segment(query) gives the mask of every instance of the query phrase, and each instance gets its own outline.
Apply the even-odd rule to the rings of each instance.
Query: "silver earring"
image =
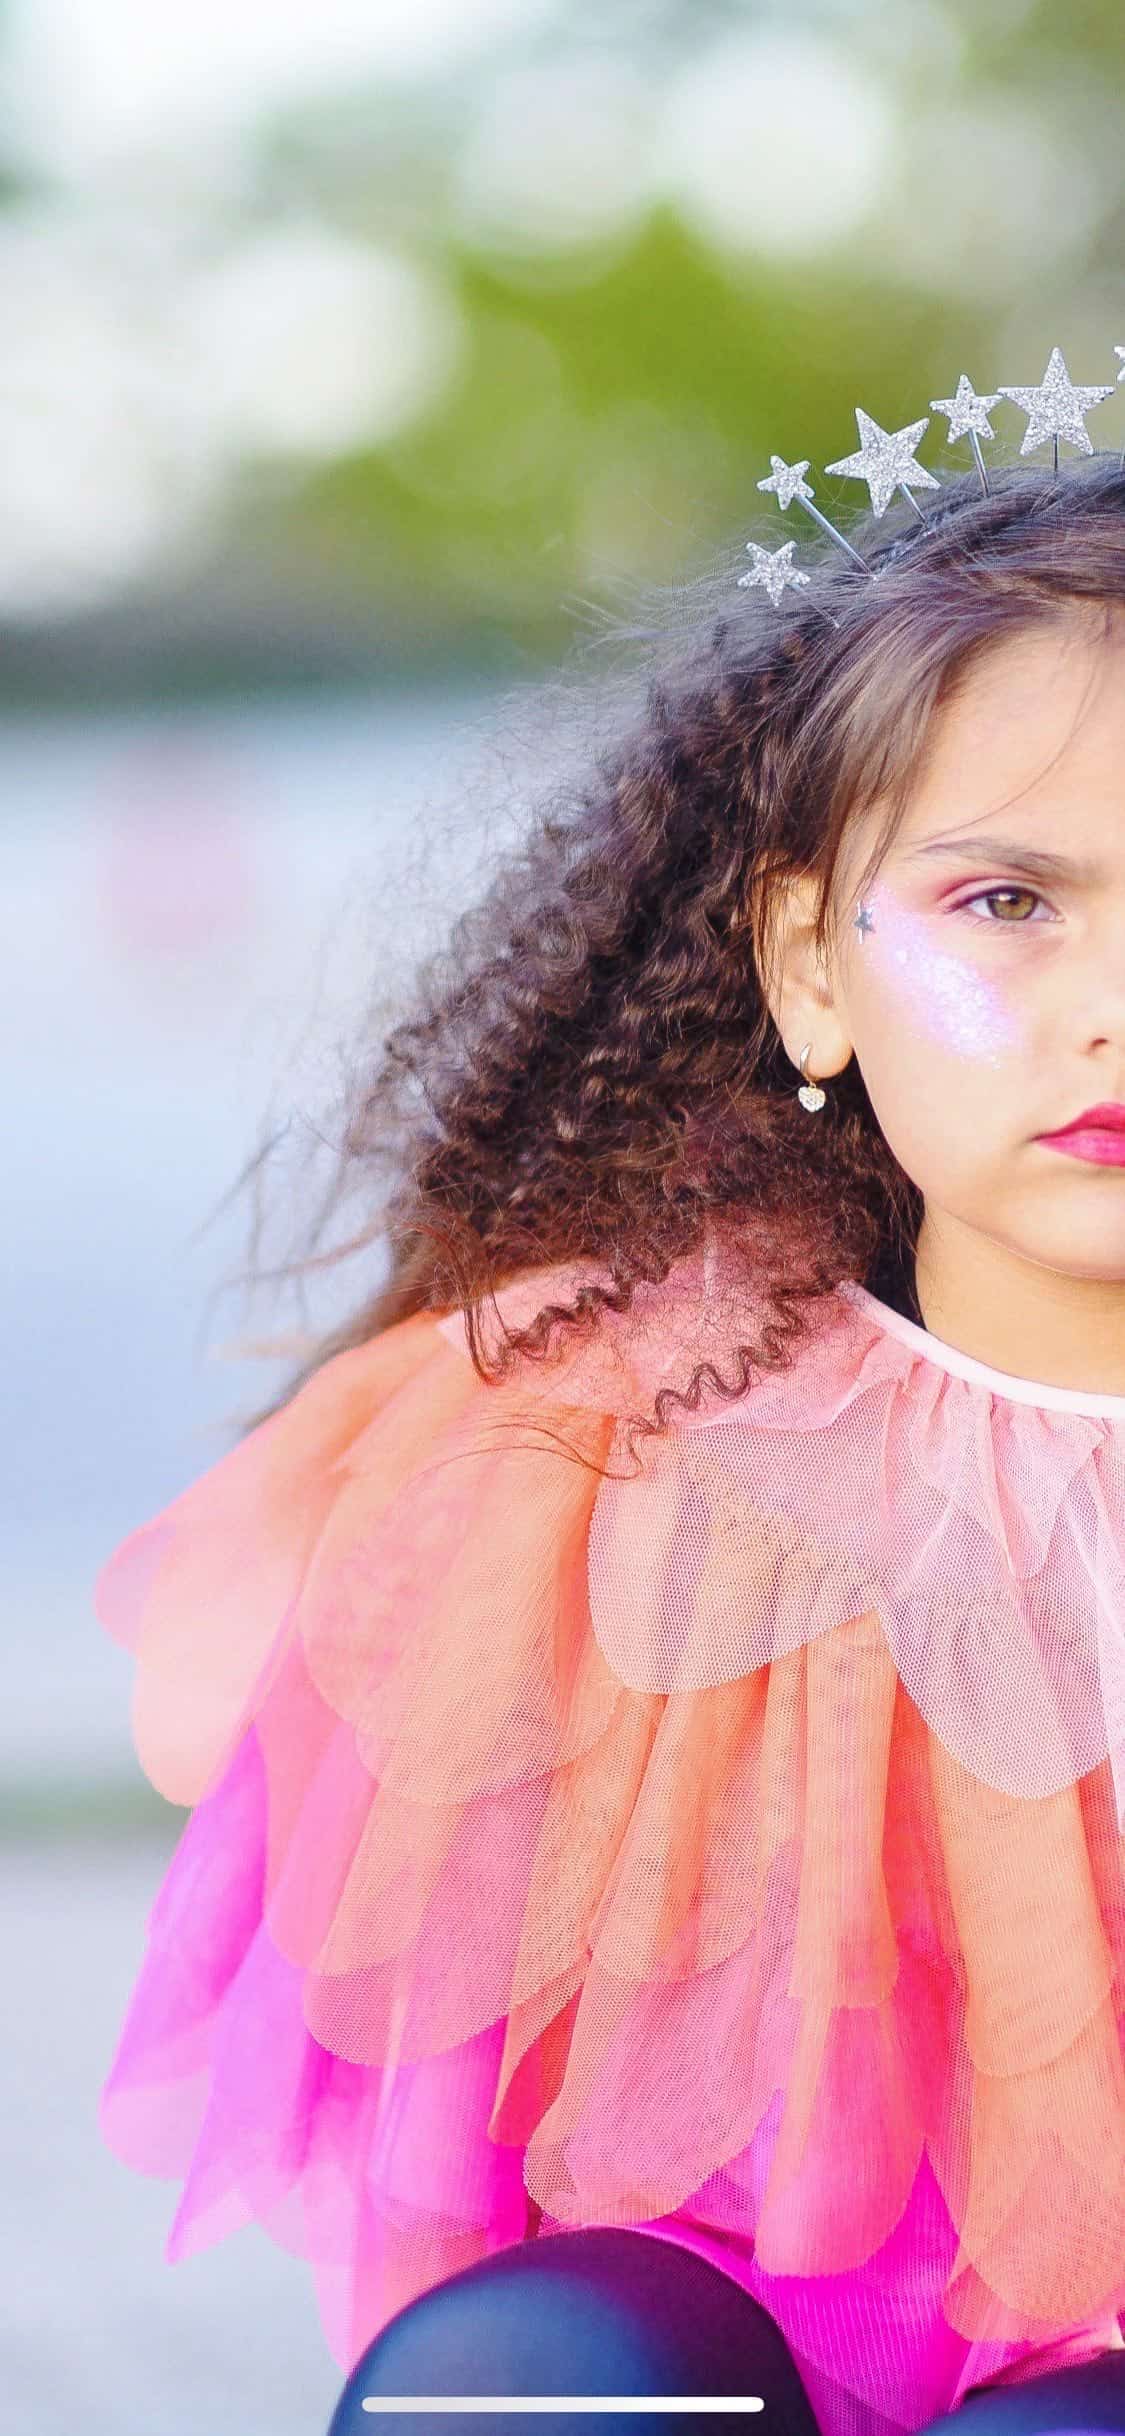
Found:
[[[798,1089],[797,1096],[803,1107],[810,1112],[818,1111],[825,1105],[826,1095],[823,1089],[815,1083],[809,1074],[806,1062],[812,1046],[811,1042],[807,1042],[801,1052],[799,1062],[800,1069],[805,1078],[803,1085]]]

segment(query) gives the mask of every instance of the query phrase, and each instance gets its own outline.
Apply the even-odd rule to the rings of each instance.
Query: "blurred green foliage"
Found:
[[[975,184],[975,278],[921,279],[888,271],[861,231],[803,261],[772,262],[766,252],[712,246],[669,201],[659,202],[625,240],[550,253],[472,246],[447,225],[447,165],[467,93],[417,95],[414,118],[353,103],[347,122],[277,131],[273,173],[326,191],[352,227],[437,249],[470,334],[461,375],[407,436],[315,469],[284,500],[244,498],[238,525],[244,544],[261,547],[268,527],[284,561],[333,571],[346,596],[389,601],[401,650],[439,653],[464,632],[509,639],[519,655],[556,654],[596,600],[616,600],[633,585],[674,583],[748,537],[809,539],[811,527],[756,491],[771,452],[812,461],[818,502],[839,520],[867,502],[861,486],[814,471],[854,447],[857,402],[889,427],[917,418],[967,370],[976,387],[1040,378],[1051,345],[1076,337],[1074,378],[1114,378],[1109,323],[1092,365],[1087,335],[1114,289],[1121,238],[1125,14],[1102,0],[1084,0],[1064,13],[1044,0],[946,0],[938,6],[806,0],[788,8],[638,0],[597,14],[607,38],[679,62],[723,30],[768,24],[841,42],[894,88],[904,135],[904,176],[891,209],[926,217],[913,239],[939,261],[947,234],[930,188],[912,193],[912,127],[936,115],[1026,109],[1028,196],[1046,174],[1035,126],[1081,156],[1097,187],[1097,211],[1071,247],[1028,261],[1019,294],[987,278],[1000,183],[1012,210],[1012,150],[964,158],[960,173]],[[935,419],[923,445],[924,462],[969,466],[967,442],[949,449],[944,422]],[[997,368],[996,328],[1016,322],[1034,352]],[[596,13],[574,7],[571,35],[587,39]],[[1008,448],[1024,426],[1006,423]]]
[[[683,581],[749,540],[815,542],[809,523],[757,491],[771,454],[810,459],[818,504],[842,523],[867,503],[863,487],[821,469],[854,448],[857,403],[890,429],[923,415],[967,373],[977,389],[1040,378],[1056,342],[1077,381],[1116,379],[1112,345],[1125,331],[1119,264],[1125,237],[1125,12],[1108,0],[888,0],[555,0],[470,60],[294,104],[255,128],[245,181],[215,199],[213,226],[192,235],[204,256],[260,232],[300,223],[417,266],[448,298],[462,334],[453,372],[422,398],[415,417],[338,453],[246,447],[222,513],[200,555],[138,584],[160,605],[201,578],[208,613],[169,646],[201,669],[233,596],[245,671],[257,683],[256,645],[310,678],[372,667],[443,671],[463,656],[486,662],[553,660],[583,627],[649,589]],[[793,84],[768,102],[770,139],[804,121],[803,38],[889,103],[897,150],[895,172],[866,216],[827,217],[818,243],[787,252],[752,222],[723,238],[668,174],[605,228],[552,241],[542,228],[474,224],[462,181],[474,143],[487,149],[490,107],[512,70],[565,77],[577,60],[601,65],[650,98],[655,128],[665,99],[725,44],[759,34],[793,46]],[[934,471],[972,463],[935,417],[920,452]],[[581,179],[587,129],[562,115],[571,178]],[[57,669],[81,676],[82,639],[67,660],[66,615],[54,621]],[[744,103],[747,170],[764,131],[751,88]],[[997,431],[1007,454],[1024,427],[1009,404]],[[18,689],[31,673],[17,634],[7,680]],[[1113,404],[1094,427],[1096,445],[1114,444]],[[629,119],[621,144],[646,139]]]
[[[791,279],[767,270],[739,276],[663,210],[593,279],[527,287],[514,272],[477,256],[460,260],[458,294],[473,337],[468,368],[435,413],[394,446],[345,458],[312,476],[286,506],[284,530],[299,556],[330,560],[348,590],[366,585],[393,597],[398,630],[424,649],[467,623],[509,631],[517,618],[526,649],[552,653],[599,580],[584,537],[596,514],[604,588],[633,579],[660,584],[679,580],[737,533],[769,526],[771,504],[754,489],[773,452],[818,463],[855,447],[854,405],[861,400],[889,426],[915,417],[951,380],[950,365],[974,367],[984,343],[983,317],[835,267]],[[818,483],[817,498],[848,513],[866,495],[839,478]]]

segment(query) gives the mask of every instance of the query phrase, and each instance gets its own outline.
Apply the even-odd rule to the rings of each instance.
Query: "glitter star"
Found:
[[[752,569],[738,578],[739,588],[762,585],[768,593],[774,608],[779,605],[785,585],[808,585],[809,576],[793,566],[792,561],[795,543],[790,540],[772,554],[754,542],[747,542],[746,549],[751,553],[753,562]]]
[[[1048,439],[1066,438],[1086,453],[1093,453],[1093,445],[1085,428],[1083,417],[1099,402],[1112,393],[1113,384],[1077,387],[1071,381],[1060,349],[1056,346],[1052,351],[1042,382],[1035,386],[1006,386],[998,393],[1019,405],[1030,418],[1020,449],[1021,456]]]
[[[771,475],[760,480],[757,484],[758,490],[776,492],[779,505],[786,510],[795,498],[803,501],[812,497],[811,487],[802,479],[809,469],[810,460],[804,460],[787,466],[778,455],[771,454]]]
[[[860,902],[852,927],[859,933],[861,940],[875,927],[869,907],[866,903]]]
[[[851,456],[827,466],[826,471],[865,480],[868,484],[873,512],[881,517],[896,490],[910,481],[928,487],[941,488],[935,476],[916,463],[914,453],[928,424],[929,416],[889,434],[859,407],[854,410],[862,447]]]
[[[987,415],[999,400],[1000,392],[983,395],[975,393],[967,376],[963,374],[959,378],[954,398],[930,400],[931,409],[950,418],[949,437],[951,443],[971,432],[989,438],[996,437]]]

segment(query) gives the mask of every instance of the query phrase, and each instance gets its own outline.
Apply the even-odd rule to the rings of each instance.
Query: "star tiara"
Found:
[[[979,440],[996,438],[988,416],[1001,397],[1012,400],[1029,418],[1020,447],[1021,456],[1050,439],[1053,443],[1054,471],[1058,471],[1060,437],[1088,455],[1094,452],[1083,418],[1125,379],[1125,345],[1114,346],[1121,363],[1115,383],[1077,387],[1071,380],[1060,348],[1053,347],[1042,381],[1034,386],[1002,385],[995,393],[977,394],[963,372],[953,397],[930,401],[931,411],[947,417],[949,442],[969,438],[983,495],[989,495],[988,475]],[[914,494],[916,489],[942,489],[937,477],[918,462],[915,453],[931,419],[927,415],[895,432],[887,432],[859,406],[854,411],[861,445],[853,454],[831,463],[823,470],[867,482],[873,515],[881,517],[897,491],[904,494],[924,530],[930,522]],[[783,511],[796,502],[864,574],[877,581],[883,569],[872,567],[814,503],[811,485],[806,481],[810,460],[789,463],[771,454],[771,473],[756,484],[759,491],[774,493]],[[738,577],[739,588],[762,586],[777,609],[787,587],[807,586],[811,578],[795,564],[793,540],[773,552],[750,540],[751,569]]]

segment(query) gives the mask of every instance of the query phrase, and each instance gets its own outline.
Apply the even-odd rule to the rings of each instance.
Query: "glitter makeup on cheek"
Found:
[[[902,1002],[904,1023],[931,1037],[952,1053],[986,1063],[1000,1064],[1020,1045],[1020,1028],[1000,988],[967,959],[935,944],[928,923],[883,891],[864,899],[855,923],[864,957],[873,957]]]

